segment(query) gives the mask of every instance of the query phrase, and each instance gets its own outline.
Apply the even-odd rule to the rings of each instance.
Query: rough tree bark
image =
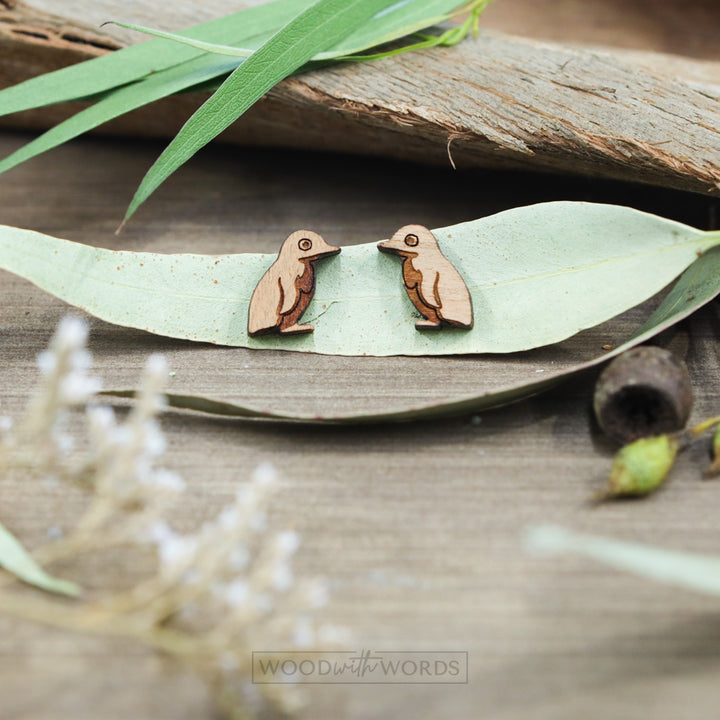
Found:
[[[680,15],[666,12],[665,24],[674,23],[679,41],[668,45],[667,34],[644,32],[634,50],[626,22],[617,48],[562,44],[484,30],[477,40],[468,39],[458,47],[412,53],[378,62],[337,66],[285,80],[224,135],[225,141],[382,155],[426,163],[454,163],[459,167],[481,166],[554,171],[628,180],[720,195],[720,63],[708,59],[715,50],[705,39],[706,24],[720,12],[706,2],[697,2]],[[96,19],[117,16],[118,8],[107,2],[36,0],[29,4],[0,0],[0,85],[7,85],[47,70],[111,50],[127,41],[127,36],[104,34],[84,27],[76,18]],[[189,95],[170,99],[135,112],[104,127],[105,132],[163,137],[174,133],[203,96]],[[224,0],[201,4],[179,3],[178,10],[148,13],[151,2],[136,0],[123,8],[122,18],[162,27],[178,27],[231,9]],[[5,118],[3,124],[40,129],[71,113],[74,107],[65,105]],[[581,4],[565,1],[560,8],[575,7],[580,15],[567,37],[591,42],[603,36],[583,26]],[[520,2],[516,15],[496,14],[496,26],[522,25],[533,12],[532,2]],[[650,46],[688,52],[686,57],[643,51]],[[637,6],[651,6],[650,0],[634,0],[638,28],[644,18]],[[537,25],[541,34],[552,35],[552,16]],[[39,11],[62,9],[62,18]],[[693,36],[692,24],[705,23]]]

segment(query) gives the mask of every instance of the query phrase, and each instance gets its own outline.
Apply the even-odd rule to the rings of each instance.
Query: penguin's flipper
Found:
[[[297,303],[299,293],[295,286],[295,277],[290,277],[289,273],[282,273],[278,279],[280,292],[279,315],[286,315],[291,312]]]
[[[440,308],[442,304],[438,291],[438,285],[440,278],[440,274],[437,270],[423,273],[422,280],[419,289],[420,296],[427,306],[434,308]]]

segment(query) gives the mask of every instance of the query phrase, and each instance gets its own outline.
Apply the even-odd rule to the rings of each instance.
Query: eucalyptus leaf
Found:
[[[201,55],[201,51],[166,40],[153,40],[109,53],[105,55],[30,79],[0,92],[0,116],[52,104],[89,97],[134,81]],[[216,43],[242,42],[248,38],[273,32],[309,4],[309,0],[276,0],[269,3],[254,7],[195,26],[185,31],[188,36]]]
[[[178,35],[121,23],[117,24],[154,34],[162,38],[127,48],[25,82],[0,92],[0,116],[67,100],[85,99],[95,104],[64,121],[0,162],[0,172],[7,171],[20,163],[119,116],[154,101],[190,89],[215,90],[215,94],[192,117],[147,174],[128,209],[125,221],[167,176],[236,119],[276,83],[296,71],[310,66],[310,61],[337,59],[371,60],[415,48],[454,44],[463,38],[490,0],[476,0],[468,4],[451,0],[381,0],[346,2],[335,0],[276,0],[189,29]],[[463,26],[404,48],[363,56],[356,53],[420,31],[454,15],[462,5],[471,15]],[[208,53],[222,51],[236,56],[225,61]],[[248,68],[240,70],[246,59],[253,58]]]
[[[351,33],[354,28],[372,18],[375,14],[392,6],[394,0],[317,0],[283,27],[239,66],[218,89],[189,119],[146,174],[132,200],[125,216],[125,223],[160,184],[199,150],[229,126],[267,92],[278,83],[309,61],[316,53],[330,48]]]
[[[321,61],[339,59],[371,59],[366,57],[350,57],[374,47],[406,37],[450,19],[458,13],[458,7],[464,5],[456,0],[407,0],[394,4],[380,12],[331,49],[312,56],[311,61]],[[208,53],[218,54],[236,58],[248,58],[257,48],[249,43],[242,45],[226,45],[209,42],[183,34],[164,31],[140,25],[114,21],[118,26],[160,38],[177,42]],[[490,0],[481,0],[471,3],[473,11],[476,17],[489,4]],[[458,41],[470,29],[469,25],[458,35]]]
[[[309,0],[282,1],[255,8],[229,16],[221,26],[211,23],[190,29],[187,36],[161,32],[123,23],[115,23],[124,27],[141,30],[168,39],[180,40],[198,50],[194,57],[185,58],[186,53],[181,53],[170,63],[172,53],[153,44],[159,54],[157,60],[136,48],[144,48],[147,43],[111,54],[125,58],[122,72],[118,72],[115,61],[106,60],[107,55],[67,69],[69,80],[63,80],[64,70],[52,73],[53,89],[46,88],[46,76],[0,92],[3,111],[12,112],[21,95],[32,107],[46,104],[65,83],[76,82],[78,89],[73,96],[83,97],[101,90],[106,91],[94,99],[94,104],[65,120],[0,161],[0,172],[4,172],[32,158],[126,113],[173,94],[191,89],[207,88],[211,81],[226,77],[294,15],[309,4]],[[455,0],[414,0],[396,4],[376,15],[356,29],[333,50],[313,56],[313,60],[347,56],[423,29],[451,16],[459,3]],[[232,60],[204,52],[209,48],[228,48],[200,39],[220,35],[232,37],[234,42],[243,44],[242,50],[232,46]],[[442,39],[436,38],[429,44],[438,44]],[[488,2],[484,0],[478,6],[478,11]]]
[[[146,79],[123,86],[99,100],[89,107],[77,113],[39,136],[0,161],[0,172],[4,172],[27,160],[53,148],[123,114],[175,93],[225,75],[235,69],[238,62],[215,56],[204,55],[177,66],[171,67],[148,76]]]
[[[78,596],[82,589],[73,582],[58,579],[45,572],[35,561],[16,538],[0,523],[0,566],[26,583],[47,591],[68,596]]]
[[[550,525],[536,527],[529,530],[526,537],[526,547],[534,553],[551,555],[571,554],[593,559],[616,569],[625,571],[653,581],[685,588],[711,595],[720,596],[720,556],[674,551],[657,547],[575,532],[559,527]]]
[[[553,202],[509,210],[492,216],[434,231],[444,253],[463,275],[472,296],[475,322],[472,330],[450,328],[434,333],[416,331],[414,323],[418,316],[403,287],[400,261],[378,251],[375,243],[345,247],[340,255],[325,260],[318,266],[317,291],[303,319],[316,327],[313,334],[292,337],[271,335],[250,338],[247,334],[248,304],[254,288],[276,256],[255,254],[207,255],[110,251],[0,225],[0,267],[23,277],[61,299],[107,321],[171,337],[225,345],[345,355],[431,355],[516,352],[555,343],[613,317],[655,295],[696,260],[697,255],[720,242],[720,234],[703,232],[684,225],[621,206],[568,202]],[[706,280],[714,288],[714,277]]]
[[[185,409],[223,416],[298,421],[306,423],[359,424],[371,424],[391,422],[404,422],[442,417],[459,416],[475,413],[510,403],[546,390],[572,376],[595,367],[629,349],[650,339],[688,316],[720,294],[720,247],[713,247],[696,260],[683,274],[650,318],[626,341],[613,350],[586,361],[546,375],[539,381],[534,374],[531,379],[478,395],[471,395],[407,408],[365,413],[334,415],[302,414],[270,411],[207,397],[167,393],[168,406],[178,409]],[[101,394],[131,398],[135,396],[135,390],[110,390]]]

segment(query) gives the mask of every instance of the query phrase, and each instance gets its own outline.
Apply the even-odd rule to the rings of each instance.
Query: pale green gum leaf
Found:
[[[0,566],[24,582],[49,592],[75,597],[81,593],[81,588],[75,583],[53,577],[43,570],[15,537],[0,523]]]
[[[646,579],[715,596],[720,596],[720,556],[675,551],[658,547],[574,532],[568,529],[551,525],[544,525],[527,529],[525,536],[525,546],[529,552],[548,555],[569,554],[593,559],[601,563]]]
[[[517,352],[555,343],[609,319],[653,296],[677,277],[717,240],[687,226],[620,206],[570,202],[555,202],[517,208],[471,222],[434,230],[441,249],[464,277],[472,298],[475,320],[472,330],[447,329],[437,333],[421,333],[415,329],[416,312],[403,287],[398,259],[378,252],[375,243],[345,247],[340,255],[318,263],[318,288],[305,316],[316,328],[312,334],[290,338],[271,335],[251,338],[246,334],[249,299],[259,279],[273,260],[273,255],[239,254],[220,256],[109,251],[6,226],[0,230],[0,267],[22,276],[60,298],[108,321],[172,337],[225,345],[347,355],[429,355]],[[681,313],[694,306],[679,286],[677,293],[670,292],[663,308]],[[718,279],[701,275],[708,293],[716,290]],[[663,321],[655,315],[639,335]],[[696,287],[696,298],[704,297]]]
[[[703,254],[683,273],[657,309],[640,329],[613,350],[585,361],[544,374],[542,381],[533,377],[508,386],[498,382],[498,387],[491,391],[406,407],[397,398],[389,399],[386,408],[370,412],[351,412],[324,415],[268,410],[213,398],[169,392],[167,399],[170,407],[238,418],[255,418],[296,421],[305,423],[358,424],[404,422],[432,418],[466,415],[502,405],[545,391],[567,378],[600,365],[634,346],[646,341],[687,317],[720,294],[720,247],[714,247]],[[106,394],[121,397],[134,397],[134,390],[115,390]]]
[[[542,391],[571,374],[593,367],[654,336],[711,300],[720,292],[720,248],[712,248],[719,238],[667,220],[623,207],[582,203],[558,202],[518,208],[475,221],[434,231],[444,253],[463,275],[473,298],[476,321],[472,330],[447,329],[433,335],[415,330],[415,311],[402,286],[400,262],[378,252],[375,243],[344,248],[340,255],[318,263],[319,283],[305,318],[316,327],[313,334],[291,338],[268,335],[258,338],[247,337],[247,309],[253,289],[275,256],[244,254],[217,256],[193,254],[172,255],[104,250],[16,228],[0,227],[0,267],[25,278],[51,294],[106,321],[166,336],[227,345],[344,355],[432,355],[515,352],[556,342],[624,311],[650,297],[682,273],[653,315],[623,344],[592,359],[511,385],[499,382],[495,391],[458,397],[426,405],[402,406],[402,399],[389,398],[386,410],[321,417],[263,410],[212,399],[178,395],[170,404],[226,415],[354,423],[410,420],[422,417],[463,414],[502,404]]]

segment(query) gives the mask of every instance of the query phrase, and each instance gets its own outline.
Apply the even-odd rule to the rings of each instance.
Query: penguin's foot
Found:
[[[310,333],[314,331],[314,326],[308,324],[304,325],[295,324],[287,327],[281,327],[279,331],[283,334],[299,334]]]
[[[436,321],[424,319],[416,322],[415,325],[416,329],[420,330],[427,329],[436,329],[440,328],[442,324],[439,320]]]

